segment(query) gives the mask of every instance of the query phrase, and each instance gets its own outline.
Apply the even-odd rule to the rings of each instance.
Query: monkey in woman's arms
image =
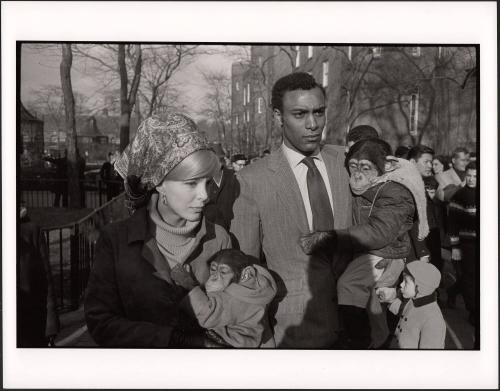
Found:
[[[383,308],[374,292],[375,288],[395,285],[404,267],[404,263],[411,246],[408,232],[412,227],[416,210],[418,211],[419,229],[419,236],[424,237],[428,234],[424,185],[421,177],[415,167],[405,160],[392,157],[391,147],[385,141],[378,139],[369,139],[356,142],[346,155],[346,164],[350,177],[350,185],[353,196],[353,209],[354,225],[347,229],[325,232],[315,232],[303,235],[299,241],[302,248],[307,254],[317,251],[349,251],[353,253],[353,259],[338,280],[337,287],[339,310],[346,334],[344,339],[346,348],[356,348],[381,347],[388,339],[389,331]]]
[[[183,302],[182,307],[185,311],[195,316],[202,328],[209,329],[208,335],[217,341],[238,348],[254,348],[260,346],[264,329],[262,321],[266,314],[267,306],[275,296],[277,289],[275,281],[267,269],[257,264],[257,260],[236,249],[226,249],[219,252],[210,262],[209,268],[210,276],[204,287],[197,286],[193,288]]]

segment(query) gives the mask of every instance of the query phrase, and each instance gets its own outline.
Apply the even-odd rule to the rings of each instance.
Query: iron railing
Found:
[[[107,202],[80,220],[59,226],[43,228],[42,231],[46,237],[49,248],[49,256],[54,278],[57,306],[59,312],[77,309],[85,291],[90,271],[94,261],[95,245],[101,228],[105,225],[128,216],[128,212],[123,204],[124,192]]]
[[[19,179],[19,186],[21,199],[27,207],[66,207],[68,198],[67,179],[55,179],[33,178],[31,179]],[[82,199],[82,207],[87,208],[98,208],[111,199],[112,196],[120,193],[123,189],[123,182],[118,180],[108,181],[85,179],[80,181],[83,190]]]

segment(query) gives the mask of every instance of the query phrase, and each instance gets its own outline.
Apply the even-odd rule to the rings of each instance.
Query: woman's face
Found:
[[[159,212],[165,221],[174,226],[183,226],[186,221],[195,222],[201,220],[203,213],[203,209],[208,199],[206,187],[211,178],[204,178],[192,179],[184,181],[174,181],[165,179],[156,189],[160,194],[158,205]],[[166,203],[162,200],[166,197]]]
[[[438,174],[444,171],[444,166],[438,159],[434,159],[432,163],[432,167],[433,167],[434,174]]]

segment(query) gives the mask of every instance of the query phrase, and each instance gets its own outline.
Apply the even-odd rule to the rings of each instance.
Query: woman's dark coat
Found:
[[[109,225],[102,232],[96,246],[96,259],[88,283],[85,304],[85,313],[88,329],[95,342],[102,346],[113,347],[168,347],[172,330],[176,328],[185,332],[199,330],[196,324],[182,316],[177,306],[187,293],[185,289],[174,284],[170,277],[170,269],[167,262],[159,251],[153,234],[154,226],[149,217],[147,210],[144,206],[126,220]],[[187,259],[198,282],[203,283],[208,279],[207,261],[220,250],[231,246],[228,234],[220,227],[203,219],[196,234],[196,242],[193,253]]]

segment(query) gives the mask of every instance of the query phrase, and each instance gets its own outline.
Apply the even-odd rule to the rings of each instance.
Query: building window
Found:
[[[239,117],[237,114],[235,117],[235,125],[238,125],[239,123]]]
[[[313,46],[309,45],[311,46],[308,46],[308,59],[312,58],[313,56]]]
[[[247,84],[247,102],[250,103],[250,84]]]
[[[375,46],[377,47],[372,47],[372,53],[374,58],[380,58],[382,54],[382,47],[380,46]]]
[[[299,46],[295,46],[296,53],[295,62],[295,67],[297,67],[297,69],[300,65],[300,48]]]
[[[441,46],[439,46],[438,49],[438,57],[439,59],[443,57],[444,53],[444,48]]]
[[[257,62],[259,67],[262,67],[263,61],[262,56],[258,56]]]
[[[250,122],[250,113],[248,109],[246,113],[247,117],[247,122]]]
[[[412,47],[411,50],[411,55],[414,57],[420,57],[421,53],[421,47],[419,46],[415,46],[417,47]]]
[[[328,61],[324,61],[322,65],[322,86],[326,88],[328,85],[329,67],[329,63]]]
[[[239,91],[240,87],[239,89],[239,84],[238,80],[235,84],[235,87],[236,91]]]
[[[352,61],[352,46],[348,46],[348,57],[349,61]]]
[[[243,106],[247,105],[246,104],[246,88],[244,88],[243,91]]]
[[[264,98],[260,97],[258,99],[258,113],[261,114],[262,112],[263,103],[263,99]]]

